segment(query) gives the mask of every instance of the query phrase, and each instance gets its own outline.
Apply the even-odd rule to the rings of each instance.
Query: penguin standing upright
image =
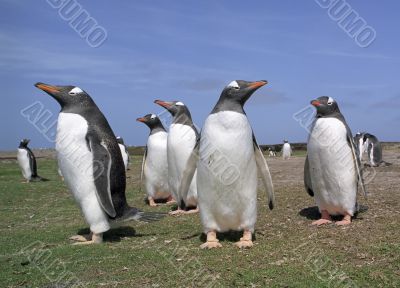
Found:
[[[207,118],[201,133],[201,137],[192,153],[181,184],[181,190],[186,191],[192,177],[197,165],[197,182],[201,220],[207,237],[206,243],[202,244],[200,248],[216,248],[221,246],[216,236],[216,232],[225,232],[230,230],[243,231],[243,237],[235,244],[240,248],[253,246],[252,237],[257,216],[257,186],[258,182],[257,171],[259,171],[269,196],[269,208],[273,209],[274,194],[272,181],[266,161],[258,145],[250,124],[243,109],[244,104],[256,90],[265,85],[267,81],[250,82],[239,80],[232,82],[224,88],[216,105]]]
[[[380,164],[385,161],[382,161],[382,149],[381,144],[377,137],[369,133],[365,133],[363,136],[364,142],[368,142],[367,150],[369,163],[372,167],[376,167],[380,165]]]
[[[167,141],[168,172],[169,182],[169,187],[175,200],[178,202],[178,209],[169,214],[193,213],[198,212],[197,201],[197,190],[196,177],[193,178],[184,196],[179,191],[180,182],[188,160],[199,138],[199,134],[193,123],[189,109],[186,105],[179,101],[174,101],[170,102],[159,100],[155,100],[155,103],[167,109],[173,118],[172,122],[170,126]]]
[[[142,167],[141,180],[144,175],[145,182],[145,186],[148,198],[149,204],[151,207],[157,206],[155,200],[167,200],[167,204],[174,203],[169,189],[168,176],[167,142],[168,134],[158,116],[154,114],[148,114],[143,117],[137,119],[137,121],[144,123],[150,128],[150,132],[142,162]]]
[[[117,137],[117,141],[122,155],[124,166],[126,171],[129,170],[129,153],[122,137]]]
[[[287,140],[284,140],[284,143],[282,149],[282,156],[284,160],[286,160],[290,159],[292,153],[292,149],[291,146]]]
[[[79,235],[69,238],[81,244],[101,243],[103,239],[103,233],[110,229],[110,222],[137,220],[148,222],[159,219],[164,215],[155,213],[146,213],[128,205],[125,194],[126,182],[125,170],[120,150],[115,136],[107,120],[90,96],[84,91],[78,87],[72,86],[54,86],[38,83],[34,85],[51,96],[62,106],[58,119],[56,142],[56,148],[59,166],[66,183],[80,207],[87,222],[90,226],[91,235],[84,237]]]
[[[307,146],[307,155],[304,170],[304,181],[306,190],[310,195],[315,197],[315,200],[321,214],[321,219],[313,222],[312,225],[321,225],[333,222],[330,215],[344,215],[343,220],[335,223],[338,225],[347,225],[351,223],[351,218],[357,210],[357,197],[358,183],[360,183],[365,195],[366,195],[365,189],[361,173],[359,157],[353,141],[352,133],[339,109],[337,102],[330,97],[322,96],[310,102],[317,109],[317,114],[312,126]]]
[[[23,176],[26,180],[27,183],[33,181],[33,182],[42,181],[46,181],[48,180],[37,175],[37,166],[36,159],[33,153],[28,146],[28,145],[30,141],[29,139],[23,139],[20,143],[18,150],[17,156],[17,160],[22,172]]]
[[[358,151],[360,161],[362,161],[363,155],[368,148],[368,137],[365,141],[364,139],[364,135],[367,133],[365,132],[359,132],[354,136],[354,140],[355,146]]]

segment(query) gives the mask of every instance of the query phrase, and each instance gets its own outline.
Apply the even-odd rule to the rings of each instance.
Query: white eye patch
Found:
[[[234,81],[230,82],[227,86],[228,87],[235,88],[239,89],[237,88],[241,88],[240,87],[237,82],[238,81]]]
[[[82,91],[79,87],[76,87],[72,89],[69,93],[69,95],[75,95],[81,93],[83,93],[83,89]]]
[[[155,114],[151,114],[151,117],[149,118],[154,119],[156,118],[156,115]]]
[[[175,105],[179,106],[183,106],[185,105],[181,102],[177,102],[176,104],[175,102]]]
[[[328,99],[328,103],[327,101],[328,105],[331,105],[334,101],[334,99],[330,97]]]

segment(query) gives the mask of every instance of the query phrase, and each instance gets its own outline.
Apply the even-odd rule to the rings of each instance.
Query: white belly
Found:
[[[31,180],[32,174],[29,158],[27,150],[23,149],[18,149],[17,157],[18,163],[21,169],[23,176],[26,180]]]
[[[125,170],[129,169],[128,168],[128,154],[124,145],[120,144],[118,144],[122,155],[123,163],[124,161]]]
[[[187,162],[192,152],[196,142],[196,135],[192,128],[186,125],[178,124],[171,124],[168,135],[167,146],[168,168],[169,182],[169,186],[173,195],[177,200],[178,196],[178,193],[183,171],[186,167]],[[197,206],[196,172],[194,176],[189,189],[187,198],[185,202],[187,206]]]
[[[356,202],[357,182],[356,171],[352,151],[347,141],[347,132],[345,127],[342,122],[334,118],[318,118],[311,133],[307,147],[312,187],[315,195],[316,202],[320,210],[326,210],[332,215],[343,214],[346,212],[353,215]]]
[[[155,199],[164,199],[170,196],[168,178],[167,146],[167,140],[168,134],[165,132],[158,132],[149,136],[147,144],[147,156],[144,171],[145,183],[147,194],[151,197]]]
[[[79,115],[70,113],[60,113],[58,121],[56,144],[56,148],[58,159],[58,164],[67,185],[81,209],[87,222],[90,226],[91,231],[95,233],[101,233],[107,231],[110,227],[108,221],[108,217],[102,209],[97,199],[93,173],[93,156],[87,147],[86,138],[88,127],[86,120]]]
[[[291,154],[291,147],[289,143],[285,143],[283,146],[282,151],[282,156],[285,160],[286,159],[290,158]]]
[[[225,111],[210,115],[207,119],[202,131],[200,147],[200,159],[197,173],[197,185],[198,189],[200,213],[205,232],[212,230],[223,231],[248,229],[254,232],[254,226],[256,221],[257,209],[256,203],[257,199],[257,170],[253,146],[252,130],[246,116],[237,112]]]

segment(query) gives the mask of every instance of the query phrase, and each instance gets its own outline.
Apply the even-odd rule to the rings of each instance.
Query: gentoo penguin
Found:
[[[159,100],[155,100],[154,102],[168,110],[173,118],[169,130],[167,141],[168,174],[169,180],[169,187],[173,197],[178,203],[178,209],[170,213],[172,215],[184,213],[193,213],[198,212],[197,203],[197,189],[196,178],[194,177],[189,186],[187,191],[184,191],[185,196],[179,192],[179,188],[182,177],[182,174],[185,169],[188,160],[199,138],[199,134],[193,123],[189,109],[186,105],[179,101],[174,101],[170,102]]]
[[[363,155],[368,148],[368,137],[365,141],[364,138],[364,134],[366,134],[366,132],[359,132],[354,136],[354,141],[356,149],[357,148],[360,160],[361,161],[362,161]]]
[[[197,167],[197,183],[201,221],[208,240],[199,247],[204,248],[216,248],[221,246],[216,236],[216,232],[225,232],[230,230],[243,231],[243,237],[235,244],[240,248],[253,246],[252,237],[257,216],[257,186],[258,182],[257,169],[268,192],[269,209],[273,209],[274,197],[273,186],[267,163],[259,147],[243,107],[245,103],[256,90],[265,85],[267,81],[250,82],[241,80],[236,80],[228,84],[223,90],[217,103],[206,120],[201,133],[201,137],[192,153],[181,184],[181,190],[186,191],[187,186]]]
[[[269,148],[268,146],[269,156],[270,157],[275,157],[276,155],[276,147],[274,146],[270,146]]]
[[[122,155],[124,166],[126,171],[129,170],[129,153],[125,144],[123,138],[118,136],[117,139],[118,144]]]
[[[376,167],[380,165],[383,161],[382,160],[382,151],[381,144],[377,137],[369,133],[365,133],[363,136],[364,143],[365,142],[369,141],[368,142],[367,150],[369,163],[372,167]]]
[[[41,177],[37,175],[37,166],[36,159],[33,153],[28,146],[28,145],[30,141],[29,139],[23,139],[20,143],[18,150],[17,158],[19,166],[20,166],[23,176],[26,180],[27,183],[33,181],[33,182],[42,181],[46,181],[48,180]]]
[[[103,233],[110,229],[110,224],[121,221],[136,220],[147,222],[160,219],[163,214],[146,213],[128,205],[125,197],[126,179],[125,170],[120,150],[115,136],[107,120],[90,96],[84,91],[78,87],[72,86],[53,86],[37,82],[36,87],[46,92],[51,96],[62,106],[58,119],[56,142],[56,148],[58,159],[58,163],[67,184],[84,215],[85,219],[90,226],[91,235],[87,238],[79,235],[70,238],[81,243],[75,244],[83,244],[102,243]]]
[[[284,160],[286,160],[290,159],[292,152],[291,146],[286,139],[285,141],[284,139],[284,143],[282,149],[282,156]]]
[[[321,219],[313,222],[312,225],[321,225],[333,222],[330,215],[344,215],[343,220],[335,223],[338,225],[346,225],[351,223],[351,218],[356,211],[358,182],[360,183],[365,195],[366,195],[365,189],[361,173],[359,157],[353,141],[352,133],[339,109],[337,102],[330,97],[322,96],[310,102],[317,109],[316,117],[311,128],[307,146],[307,155],[304,170],[304,181],[306,190],[310,195],[315,197],[315,200],[321,214]]]
[[[142,162],[142,167],[141,180],[144,176],[145,182],[145,186],[149,203],[149,205],[153,207],[157,205],[155,201],[160,200],[167,199],[168,203],[175,203],[172,198],[169,187],[168,180],[168,171],[167,148],[167,140],[168,134],[165,129],[158,116],[154,114],[148,114],[143,117],[137,119],[137,121],[144,123],[150,128],[150,132]]]

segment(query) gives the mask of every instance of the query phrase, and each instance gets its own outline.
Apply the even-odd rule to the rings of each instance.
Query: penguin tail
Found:
[[[49,181],[49,179],[38,176],[33,176],[35,177],[32,177],[31,181],[34,182],[45,182]]]
[[[167,215],[166,213],[152,212],[145,212],[132,207],[128,208],[128,212],[123,215],[120,220],[125,222],[133,220],[148,223],[158,221],[165,217]]]

